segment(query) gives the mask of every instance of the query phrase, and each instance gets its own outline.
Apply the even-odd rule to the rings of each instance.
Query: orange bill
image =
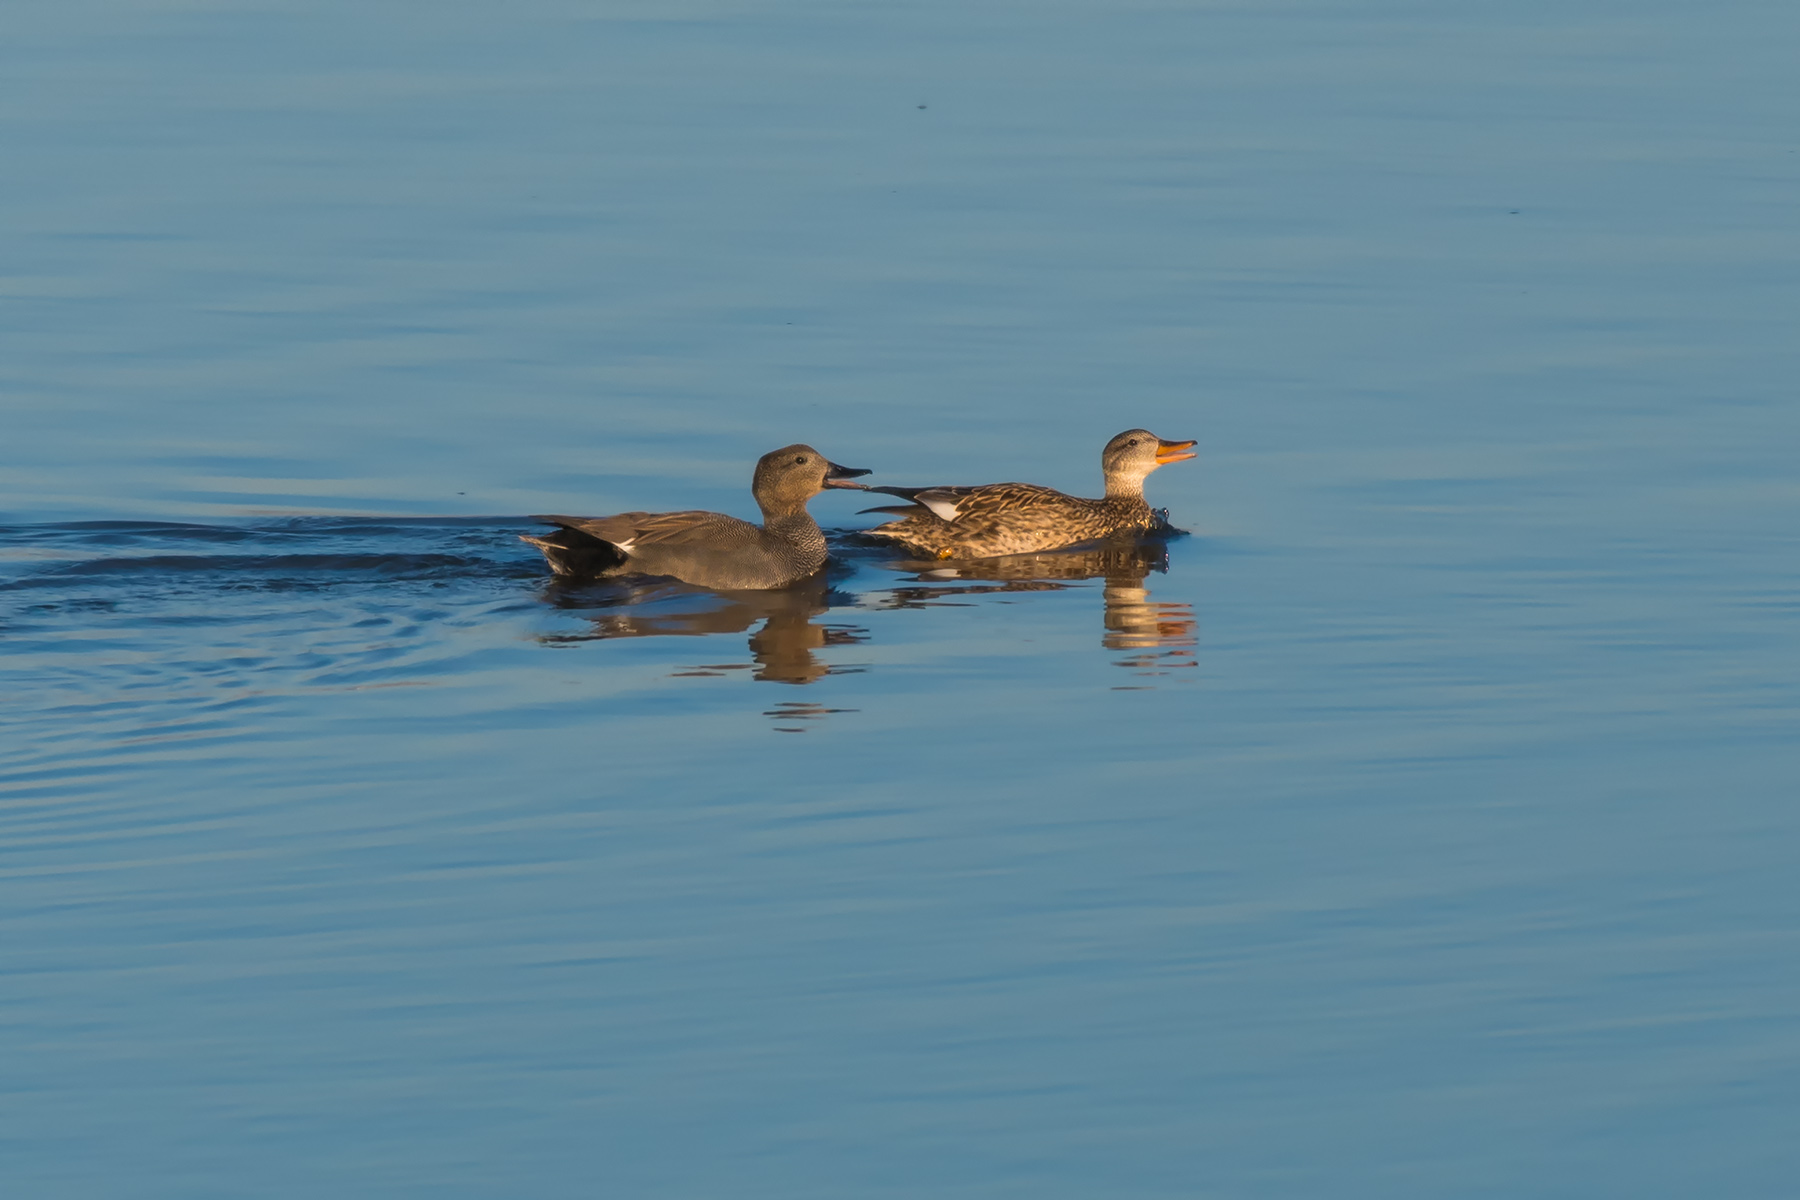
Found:
[[[1159,466],[1196,457],[1189,449],[1197,444],[1195,440],[1180,441],[1169,441],[1159,439],[1156,461]]]

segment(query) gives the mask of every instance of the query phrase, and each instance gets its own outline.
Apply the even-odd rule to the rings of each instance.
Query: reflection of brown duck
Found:
[[[828,645],[851,644],[867,639],[862,629],[814,624],[811,619],[828,611],[827,586],[821,578],[778,590],[712,591],[668,580],[631,587],[575,588],[552,583],[546,596],[560,607],[584,609],[606,606],[615,610],[587,617],[592,633],[548,635],[542,639],[555,644],[628,637],[689,636],[741,633],[762,622],[748,639],[757,679],[792,684],[812,683],[833,671],[811,653]],[[751,669],[753,663],[714,664],[677,673],[684,676],[716,676],[728,670]]]
[[[891,607],[922,607],[955,602],[955,596],[989,593],[1064,590],[1074,581],[1103,577],[1103,647],[1135,652],[1117,663],[1141,674],[1161,674],[1171,667],[1196,667],[1197,624],[1190,603],[1153,601],[1143,582],[1152,571],[1166,571],[1167,551],[1159,542],[1114,542],[1083,550],[994,557],[950,566],[937,562],[910,562],[897,565],[918,571],[918,585],[893,589]]]
[[[1189,603],[1153,601],[1140,581],[1109,578],[1104,589],[1103,645],[1110,650],[1135,651],[1131,655],[1116,662],[1143,674],[1161,674],[1171,667],[1197,667],[1197,623]]]

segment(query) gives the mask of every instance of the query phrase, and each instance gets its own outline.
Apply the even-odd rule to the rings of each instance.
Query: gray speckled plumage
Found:
[[[806,509],[807,501],[826,487],[843,486],[839,481],[868,472],[835,466],[810,446],[796,444],[765,454],[758,463],[751,488],[765,519],[761,527],[725,514],[696,510],[660,513],[636,512],[589,518],[552,515],[535,518],[560,527],[548,536],[520,536],[543,551],[554,573],[567,576],[601,576],[633,573],[670,577],[719,591],[778,588],[813,574],[827,559],[824,535]]]
[[[912,504],[871,510],[898,514],[902,518],[867,531],[872,536],[888,538],[914,552],[935,558],[978,558],[1045,551],[1098,539],[1148,534],[1162,527],[1162,520],[1143,498],[1143,480],[1160,465],[1195,457],[1187,452],[1193,441],[1168,442],[1142,429],[1124,431],[1109,441],[1101,454],[1107,490],[1101,499],[1078,498],[1041,485],[1017,483],[922,488],[874,487],[865,490],[900,496]]]

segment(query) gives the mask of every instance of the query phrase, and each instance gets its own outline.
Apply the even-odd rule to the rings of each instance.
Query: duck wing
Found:
[[[893,486],[871,486],[864,490],[899,496],[949,522],[979,518],[990,518],[1069,500],[1065,494],[1045,486],[1014,482],[969,486],[945,486],[920,488]],[[913,513],[915,509],[895,507],[864,510],[878,512]]]
[[[761,534],[760,527],[727,515],[699,509],[663,513],[633,512],[590,518],[549,515],[534,518],[605,541],[627,554],[647,545],[669,548],[699,544],[720,547],[755,542]]]

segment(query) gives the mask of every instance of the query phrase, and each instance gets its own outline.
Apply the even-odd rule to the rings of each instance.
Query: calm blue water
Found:
[[[0,1174],[24,1196],[1791,1196],[1800,1116],[1800,643],[1800,350],[1800,97],[1791,75],[1800,11],[1781,4],[844,4],[188,5],[69,0],[11,6],[1,47],[0,493]],[[927,573],[859,540],[855,494],[815,499],[838,556],[824,585],[749,599],[642,580],[569,588],[548,581],[524,513],[706,507],[747,515],[754,458],[795,439],[892,484],[1027,479],[1092,494],[1101,442],[1137,424],[1201,450],[1148,485],[1188,535],[1130,556]]]

